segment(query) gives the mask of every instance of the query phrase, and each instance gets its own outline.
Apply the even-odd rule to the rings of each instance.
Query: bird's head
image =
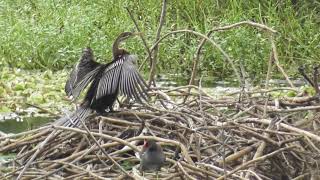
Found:
[[[81,58],[82,60],[80,61],[90,61],[94,60],[94,57],[92,49],[89,47],[87,47],[82,50],[82,54]]]
[[[149,139],[145,139],[144,141],[143,148],[145,151],[147,150],[151,151],[149,150],[153,151],[151,150],[156,150],[158,146],[155,140]]]
[[[92,49],[89,47],[87,47],[83,49],[82,52],[83,53],[92,53]]]
[[[132,37],[142,34],[139,32],[124,32],[120,34],[117,39],[118,39],[119,42],[121,42],[131,37]]]
[[[124,41],[129,38],[139,35],[141,35],[141,33],[139,32],[124,32],[120,34],[116,39],[113,45],[113,54],[114,58],[115,58],[120,55],[125,53],[127,52],[123,49],[120,49],[119,47],[120,43]]]

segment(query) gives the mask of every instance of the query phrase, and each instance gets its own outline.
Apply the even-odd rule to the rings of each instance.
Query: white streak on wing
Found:
[[[123,65],[123,71],[124,73],[122,75],[123,79],[122,77],[123,80],[120,82],[123,86],[123,88],[125,93],[124,95],[131,98],[131,94],[130,90],[128,86],[129,76],[130,76],[129,72],[130,73],[127,68],[128,59],[126,57],[126,60]]]
[[[124,95],[130,98],[134,97],[135,99],[140,100],[140,96],[142,96],[146,101],[146,96],[147,96],[145,88],[145,83],[140,75],[137,70],[134,64],[137,58],[137,57],[133,55],[128,55],[130,56],[126,56],[126,59],[123,65],[123,72],[121,75],[121,79],[119,89],[120,87],[120,92]]]
[[[118,85],[119,81],[119,76],[121,72],[122,64],[122,59],[118,60],[117,62],[119,65],[115,67],[113,74],[112,82],[110,88],[109,86],[110,90],[110,93],[112,93],[116,92],[117,89],[119,84]]]
[[[108,84],[108,92],[106,93],[111,94],[112,94],[113,91],[114,93],[113,89],[113,85],[116,83],[114,83],[116,80],[119,62],[117,60],[115,67],[109,72],[107,72],[111,74],[111,77]]]
[[[119,60],[111,64],[105,69],[101,78],[99,82],[95,98],[98,99],[106,95],[115,93],[117,89],[118,84],[120,75],[121,74],[120,70],[123,63],[123,59],[119,59]]]
[[[119,79],[119,90],[121,95],[122,95],[126,94],[124,88],[124,84],[120,82],[123,82],[125,80],[124,77],[125,73],[126,74],[125,70],[124,72],[122,68],[122,70],[121,75]]]
[[[119,84],[119,78],[121,73],[122,67],[123,66],[118,66],[115,71],[114,73],[113,82],[111,88],[112,88],[112,92],[116,92],[117,89]]]
[[[132,74],[132,71],[129,77],[129,83],[130,81],[129,87],[131,92],[135,98],[135,99],[139,99],[139,97],[137,93],[137,89],[136,85],[137,85],[134,80],[134,78]]]
[[[136,98],[134,99],[138,99],[139,97],[137,93],[137,87],[138,89],[137,85],[138,85],[135,81],[134,75],[136,71],[133,66],[128,66],[128,71],[129,75],[128,76],[129,82],[128,86],[130,90],[130,94],[131,94]],[[129,61],[128,63],[130,63]]]
[[[123,86],[121,82],[120,84],[121,81],[122,83],[122,78],[124,77],[120,76],[119,79],[119,93],[122,95],[123,95],[122,86]],[[122,74],[125,72],[120,73]]]
[[[130,75],[131,77],[130,71],[127,71],[126,69],[126,74],[125,79],[126,77],[125,86],[125,87],[127,91],[127,96],[130,98],[132,98],[132,90],[130,86]]]
[[[106,93],[103,94],[111,94],[112,85],[113,79],[114,81],[115,69],[110,69],[112,70],[108,71],[108,74],[110,74],[110,78],[108,78],[107,83],[106,89]]]
[[[144,99],[144,97],[142,92],[144,91],[141,91],[141,86],[137,79],[137,77],[135,73],[132,78],[133,78],[133,80],[136,85],[136,90],[138,91],[139,97],[137,94],[139,101],[140,99],[139,95],[140,97],[141,95]]]
[[[133,76],[134,81],[136,85],[136,90],[139,95],[137,99],[141,101],[141,98],[139,97],[143,96],[141,97],[146,100],[144,92],[140,83],[140,79],[137,78],[137,74],[135,73]]]
[[[147,85],[140,74],[136,71],[135,70],[135,74],[134,76],[136,84],[139,84],[138,89],[140,96],[143,96],[141,97],[145,100],[147,100]]]

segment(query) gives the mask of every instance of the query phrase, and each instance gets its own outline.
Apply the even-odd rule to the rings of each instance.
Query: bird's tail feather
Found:
[[[77,110],[70,115],[65,115],[67,116],[62,117],[56,121],[55,122],[54,124],[59,126],[70,127],[76,127],[80,125],[81,124],[81,120],[85,120],[93,111],[92,109],[86,107],[80,106]]]

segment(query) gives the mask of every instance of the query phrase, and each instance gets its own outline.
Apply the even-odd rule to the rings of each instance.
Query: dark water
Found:
[[[22,117],[24,118],[18,117],[20,118],[1,120],[0,123],[0,131],[4,133],[17,133],[29,130],[34,129],[44,124],[49,122],[55,118],[51,117]]]
[[[158,75],[156,79],[157,85],[167,87],[169,87],[184,86],[188,84],[190,79],[188,78],[186,78],[178,74],[177,75],[173,74],[168,74],[170,75]],[[213,88],[221,86],[226,87],[237,87],[240,85],[239,84],[236,79],[228,78],[222,79],[224,80],[213,77],[203,77],[201,80],[201,86],[205,88]],[[199,85],[201,79],[197,78],[195,80],[195,85]]]

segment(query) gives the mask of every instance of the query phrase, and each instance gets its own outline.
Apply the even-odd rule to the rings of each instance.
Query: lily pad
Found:
[[[24,84],[16,84],[14,88],[15,91],[21,91],[25,89],[25,88]]]
[[[290,97],[296,97],[297,93],[294,91],[289,91],[288,93],[287,91],[287,96]]]
[[[39,93],[33,93],[28,99],[27,97],[28,102],[32,103],[33,104],[41,104],[45,102],[45,100],[43,96],[44,95],[42,95]]]

